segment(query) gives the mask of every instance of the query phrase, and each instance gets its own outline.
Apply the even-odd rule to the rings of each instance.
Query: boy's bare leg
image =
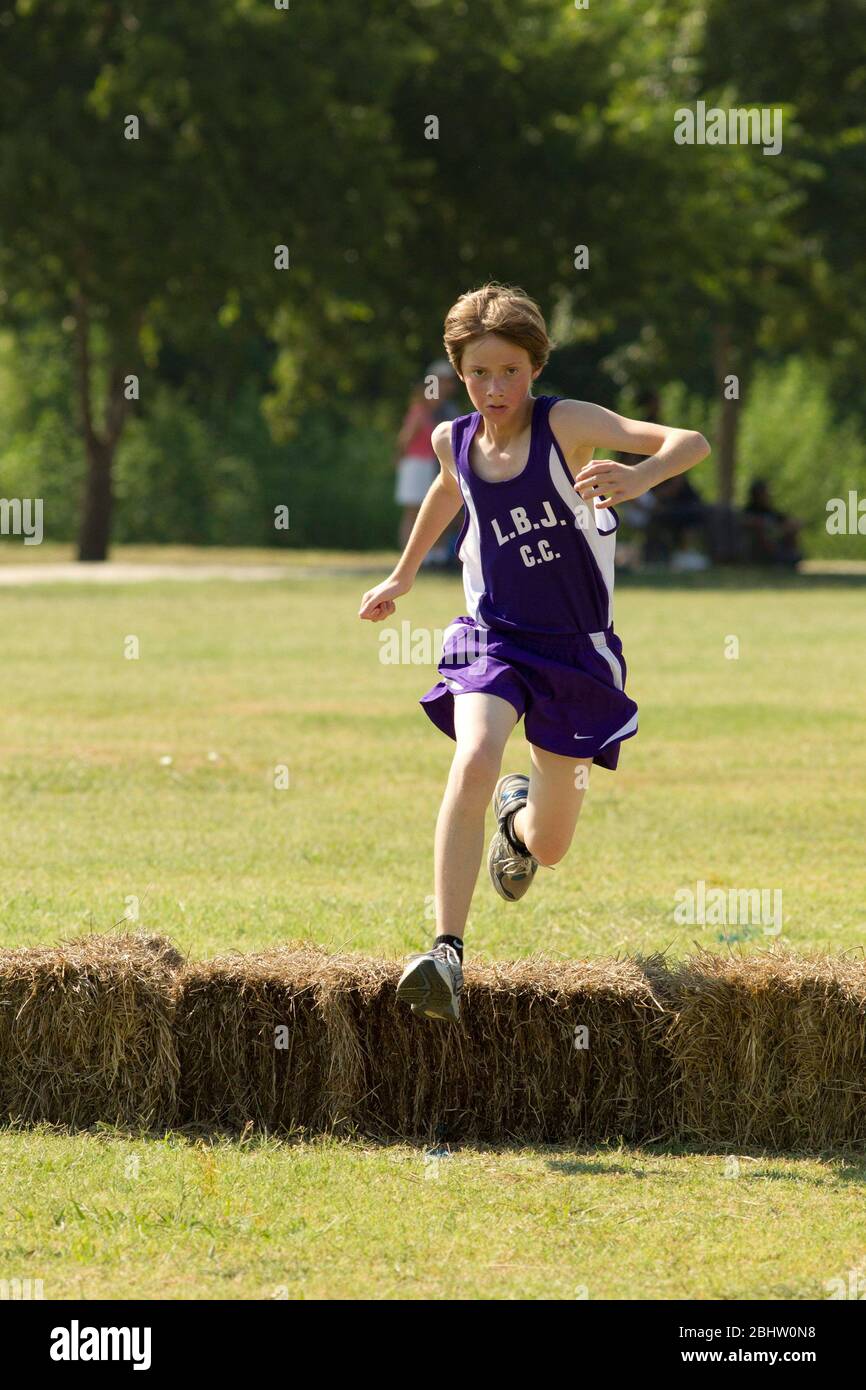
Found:
[[[570,845],[582,805],[592,760],[569,757],[551,753],[530,743],[531,768],[527,803],[514,815],[511,828],[540,864],[551,867],[564,857]]]
[[[434,880],[437,933],[462,938],[483,853],[485,808],[491,799],[499,774],[505,745],[518,719],[515,707],[499,696],[465,691],[454,698],[457,745],[437,820],[434,847]]]

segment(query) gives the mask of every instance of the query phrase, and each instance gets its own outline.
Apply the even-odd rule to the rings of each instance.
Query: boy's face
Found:
[[[527,350],[497,333],[488,333],[472,342],[464,352],[461,362],[461,374],[473,405],[488,419],[504,419],[522,406],[526,399],[532,383],[540,373],[541,368],[534,369]]]

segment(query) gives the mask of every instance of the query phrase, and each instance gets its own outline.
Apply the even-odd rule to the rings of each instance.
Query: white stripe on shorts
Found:
[[[637,712],[625,724],[607,739],[604,742],[600,747],[599,751],[613,741],[633,732],[637,727]]]
[[[618,660],[607,644],[604,631],[589,634],[595,647],[608,663],[613,674],[616,689],[623,690],[622,669]]]

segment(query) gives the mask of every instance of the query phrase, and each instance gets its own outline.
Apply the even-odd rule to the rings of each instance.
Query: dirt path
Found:
[[[71,562],[0,566],[0,587],[72,582],[87,584],[142,583],[156,580],[197,581],[228,579],[244,582],[272,581],[283,579],[302,579],[329,578],[335,575],[364,575],[386,577],[381,565],[336,566],[266,565],[240,565],[224,564],[202,565],[162,564],[139,564],[124,562],[112,562],[87,564]]]
[[[373,583],[386,577],[393,563],[374,560],[339,564],[316,563],[307,565],[288,563],[262,564],[204,563],[155,563],[116,561],[89,563],[49,561],[25,564],[0,564],[0,587],[63,583],[98,584],[144,583],[160,580],[187,582],[226,579],[242,582],[327,579],[340,575],[367,578]],[[801,563],[799,574],[818,576],[857,576],[862,582],[866,577],[866,561],[854,560],[842,561],[808,560]],[[434,574],[455,573],[451,571],[432,570]]]

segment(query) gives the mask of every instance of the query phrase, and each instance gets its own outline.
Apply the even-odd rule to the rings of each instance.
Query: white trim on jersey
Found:
[[[478,611],[480,601],[484,593],[484,581],[481,561],[480,530],[476,506],[468,486],[461,474],[459,480],[462,493],[469,517],[469,523],[457,556],[463,564],[463,583],[467,606],[467,611],[474,621],[479,622]]]
[[[594,632],[589,634],[596,650],[602,655],[609,665],[613,674],[616,689],[623,690],[622,669],[616,655],[608,646],[604,632]]]
[[[617,523],[609,508],[599,509],[595,504],[599,499],[594,499],[592,518],[587,503],[574,488],[554,442],[552,443],[548,463],[550,478],[558,494],[574,515],[576,527],[584,537],[596,562],[608,595],[607,625],[611,626],[613,619],[614,558]]]
[[[593,501],[595,518],[597,530],[602,534],[607,534],[618,529],[618,523],[612,508],[605,508],[600,505],[600,499],[595,495]]]

